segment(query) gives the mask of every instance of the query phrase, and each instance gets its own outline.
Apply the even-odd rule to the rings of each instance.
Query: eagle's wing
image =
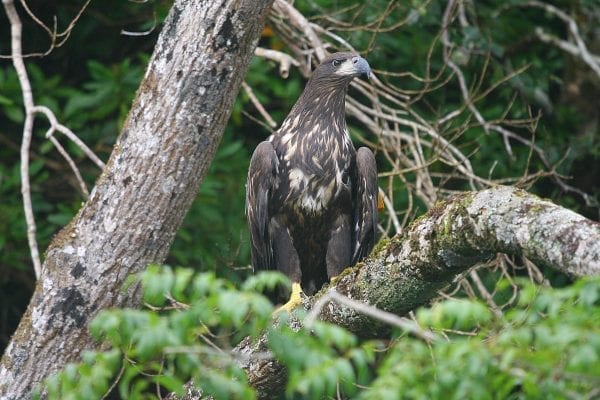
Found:
[[[255,150],[251,159],[248,175],[246,189],[246,212],[250,236],[252,264],[255,270],[274,269],[273,257],[272,242],[269,232],[269,202],[271,194],[278,168],[278,160],[273,146],[270,142],[266,141],[259,144]]]
[[[367,147],[362,147],[358,149],[356,156],[356,176],[354,192],[353,229],[353,242],[352,265],[367,256],[375,244],[377,229],[377,203],[378,189],[376,163],[373,153]]]

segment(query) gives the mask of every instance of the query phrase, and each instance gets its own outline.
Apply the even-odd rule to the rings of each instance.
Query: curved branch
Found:
[[[575,47],[568,42],[556,38],[551,35],[545,34],[541,28],[537,28],[535,31],[537,37],[544,42],[553,44],[575,56],[581,58],[595,73],[600,78],[600,62],[597,55],[591,54],[580,34],[578,25],[575,20],[562,10],[550,4],[534,0],[532,0],[519,5],[523,7],[529,6],[543,9],[547,13],[554,15],[566,23],[567,27],[575,42]]]
[[[580,215],[516,188],[502,186],[478,192],[468,192],[439,203],[410,226],[402,236],[398,236],[382,245],[364,262],[346,270],[332,286],[305,300],[304,307],[309,309],[318,303],[321,308],[320,318],[344,327],[359,335],[368,337],[380,335],[388,329],[385,323],[378,322],[347,302],[328,302],[324,307],[319,300],[331,290],[349,298],[397,315],[404,315],[420,306],[427,304],[442,289],[478,263],[491,259],[499,252],[527,257],[535,262],[575,276],[600,274],[600,223],[589,220]],[[247,370],[249,382],[259,391],[259,397],[268,397],[283,390],[286,376],[284,370],[276,361],[251,356],[255,354],[263,354],[267,349],[266,338],[262,337],[256,344],[244,339],[235,350],[247,356],[242,366]],[[293,324],[300,325],[296,319]]]
[[[404,235],[394,238],[362,264],[347,271],[336,283],[336,290],[342,294],[399,315],[403,315],[429,301],[437,292],[476,264],[493,258],[498,252],[526,257],[539,265],[544,265],[574,276],[579,276],[600,274],[600,223],[589,220],[578,214],[516,188],[503,186],[476,192],[467,192],[437,204],[424,216],[415,221],[406,231]],[[323,319],[339,324],[360,335],[376,335],[378,327],[368,324],[365,318],[350,310],[339,307],[331,307],[322,313]]]
[[[32,136],[34,117],[33,109],[34,105],[33,94],[23,59],[22,50],[22,24],[19,16],[16,10],[13,0],[3,0],[3,4],[10,23],[11,35],[11,57],[20,83],[25,111],[25,117],[20,154],[21,191],[23,199],[24,212],[27,226],[27,236],[36,279],[40,278],[42,268],[36,236],[36,224],[32,206],[29,173],[29,152]]]

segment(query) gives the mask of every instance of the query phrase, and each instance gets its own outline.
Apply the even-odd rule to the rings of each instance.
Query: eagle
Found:
[[[371,72],[368,62],[357,54],[339,51],[329,56],[314,70],[301,95],[280,127],[256,147],[250,162],[246,187],[246,213],[250,236],[251,256],[254,271],[267,270],[279,270],[292,281],[292,290],[288,302],[279,309],[289,312],[301,302],[301,294],[312,295],[346,268],[365,258],[375,244],[377,225],[377,203],[378,189],[376,163],[373,153],[366,146],[355,150],[350,138],[345,119],[345,98],[348,87],[353,78],[360,76],[369,77]]]

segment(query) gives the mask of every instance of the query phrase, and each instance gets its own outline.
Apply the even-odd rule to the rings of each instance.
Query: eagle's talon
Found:
[[[292,285],[292,291],[289,301],[275,310],[274,315],[276,315],[284,311],[291,314],[292,311],[298,306],[302,304],[302,298],[304,295],[302,291],[301,287],[299,283],[294,282]]]

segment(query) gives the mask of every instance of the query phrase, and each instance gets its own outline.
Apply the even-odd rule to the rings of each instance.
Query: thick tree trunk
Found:
[[[428,302],[459,275],[480,262],[494,257],[497,252],[525,256],[541,265],[545,265],[575,276],[600,274],[600,224],[521,190],[509,187],[499,187],[478,192],[464,193],[439,204],[413,223],[403,235],[381,244],[365,262],[345,271],[333,286],[306,300],[304,306],[308,309],[329,290],[334,290],[343,295],[398,315],[404,315]],[[249,382],[258,390],[260,398],[276,397],[284,389],[285,371],[276,361],[252,356],[267,351],[265,336],[256,343],[246,339],[235,349],[246,356],[243,366],[247,370]],[[321,310],[321,319],[340,325],[361,336],[378,336],[389,328],[350,308],[331,302]]]
[[[126,277],[141,270],[150,263],[163,261],[179,226],[194,197],[212,159],[263,26],[265,15],[273,0],[225,0],[211,2],[180,0],[172,7],[127,120],[108,163],[89,198],[72,222],[56,236],[47,251],[41,277],[29,306],[1,361],[0,370],[0,399],[28,399],[35,385],[70,361],[75,361],[83,349],[95,346],[88,333],[87,324],[101,309],[133,305],[136,297],[133,290],[123,291],[122,286]]]

